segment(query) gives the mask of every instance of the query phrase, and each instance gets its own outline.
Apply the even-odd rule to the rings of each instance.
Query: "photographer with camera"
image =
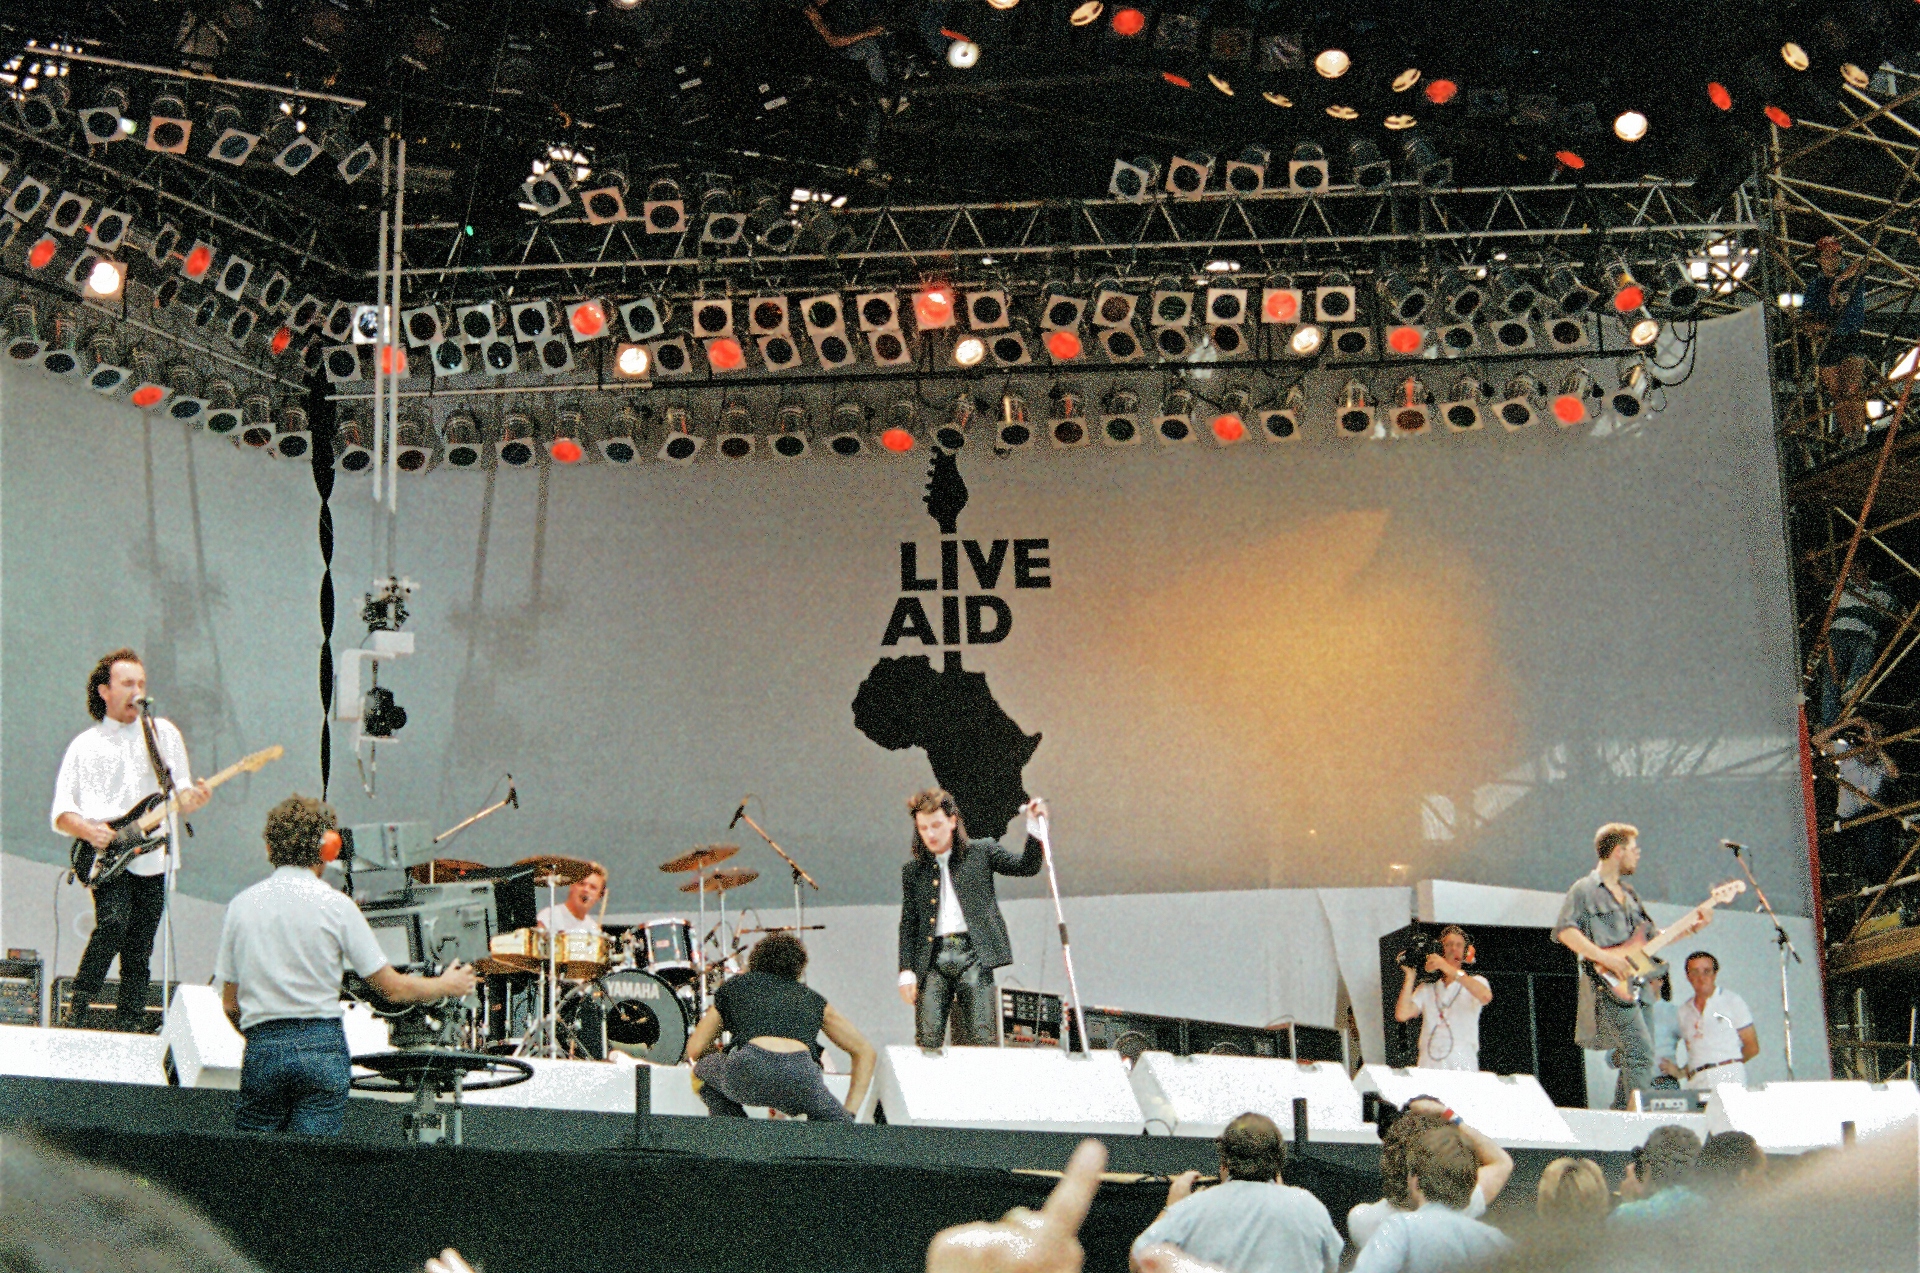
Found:
[[[1492,1000],[1492,990],[1486,978],[1465,972],[1462,965],[1474,962],[1474,952],[1467,932],[1455,924],[1442,929],[1437,952],[1423,938],[1398,957],[1403,969],[1403,982],[1396,1005],[1395,1018],[1399,1023],[1421,1018],[1417,1066],[1421,1068],[1472,1071],[1480,1069],[1478,1054],[1478,1025],[1481,1009]]]

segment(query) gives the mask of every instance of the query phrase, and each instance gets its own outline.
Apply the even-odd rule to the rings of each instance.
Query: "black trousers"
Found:
[[[166,874],[143,875],[123,874],[94,889],[95,925],[71,986],[76,1024],[86,1025],[86,1011],[99,991],[116,954],[121,962],[115,1025],[120,1031],[137,1032],[145,1029],[151,955],[164,910]]]
[[[958,1046],[996,1046],[998,1041],[995,1025],[996,987],[992,969],[984,967],[966,934],[954,934],[937,939],[934,959],[919,984],[916,1003],[916,1042],[922,1048],[941,1048],[951,1019],[953,1043]]]

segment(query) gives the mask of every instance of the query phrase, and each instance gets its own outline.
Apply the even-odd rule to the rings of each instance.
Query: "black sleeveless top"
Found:
[[[827,1002],[821,995],[798,982],[781,977],[751,971],[727,980],[716,992],[714,1002],[731,1037],[731,1046],[737,1046],[757,1037],[767,1036],[795,1040],[812,1046],[821,1030]]]

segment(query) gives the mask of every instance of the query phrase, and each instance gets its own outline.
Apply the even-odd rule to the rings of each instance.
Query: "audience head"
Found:
[[[1654,1129],[1649,1135],[1647,1141],[1633,1153],[1628,1167],[1643,1195],[1649,1196],[1684,1181],[1690,1174],[1701,1149],[1701,1143],[1697,1135],[1689,1129],[1678,1125],[1665,1125]]]
[[[1422,1132],[1407,1150],[1408,1194],[1418,1200],[1432,1201],[1456,1210],[1465,1210],[1470,1203],[1477,1180],[1478,1164],[1472,1145],[1458,1127],[1445,1124]]]
[[[1224,1130],[1218,1139],[1222,1177],[1241,1181],[1270,1182],[1278,1179],[1285,1162],[1286,1152],[1285,1143],[1276,1124],[1265,1115],[1249,1112],[1236,1117]]]
[[[1447,1120],[1440,1114],[1424,1110],[1409,1109],[1394,1119],[1382,1139],[1381,1166],[1384,1196],[1396,1206],[1408,1210],[1413,1205],[1407,1191],[1409,1146],[1423,1133],[1434,1128],[1448,1126]]]
[[[1564,1157],[1553,1160],[1543,1171],[1539,1183],[1536,1210],[1541,1219],[1558,1224],[1579,1224],[1604,1219],[1610,1208],[1609,1190],[1602,1169],[1593,1160]]]
[[[808,962],[808,954],[802,942],[790,933],[771,933],[763,936],[750,952],[748,958],[748,970],[798,982]]]
[[[1705,1188],[1726,1192],[1738,1190],[1750,1183],[1763,1183],[1767,1172],[1767,1159],[1752,1135],[1743,1132],[1729,1131],[1710,1135],[1700,1150],[1693,1164],[1693,1178]]]

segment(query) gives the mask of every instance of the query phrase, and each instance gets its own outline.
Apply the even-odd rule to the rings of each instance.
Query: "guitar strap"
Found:
[[[163,801],[175,792],[176,788],[170,769],[165,763],[160,753],[157,738],[157,731],[150,716],[144,712],[140,716],[143,738]],[[187,834],[193,835],[191,826],[183,821]]]

